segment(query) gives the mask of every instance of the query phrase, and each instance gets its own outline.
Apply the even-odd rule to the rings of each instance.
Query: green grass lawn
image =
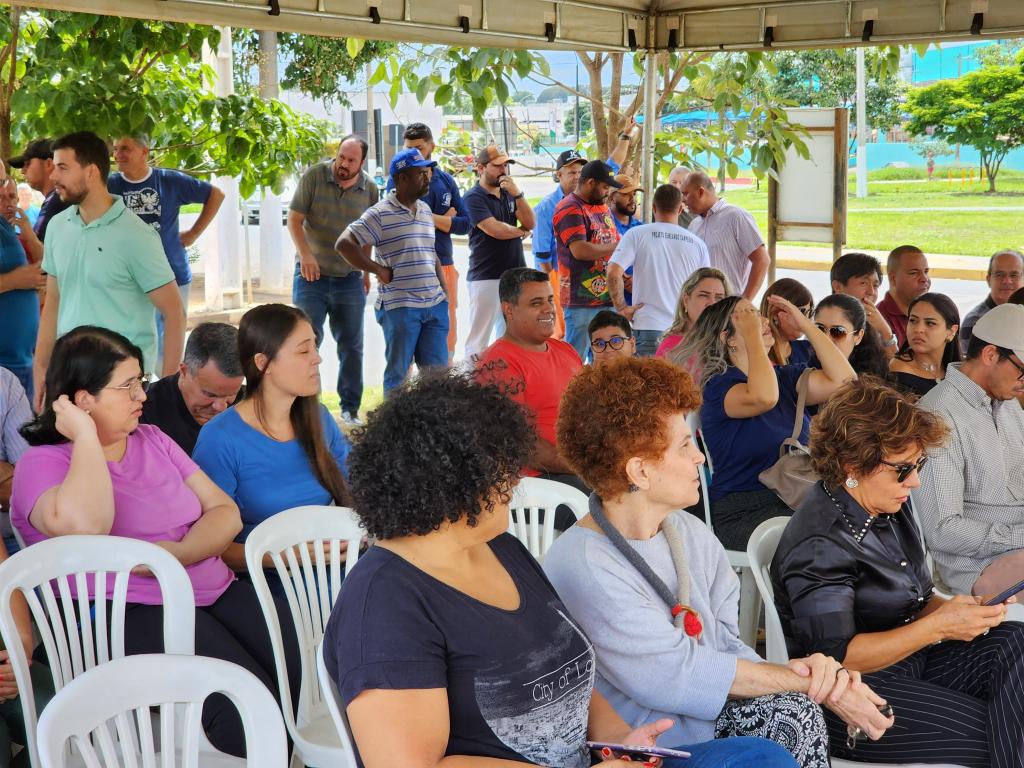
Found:
[[[368,386],[364,388],[360,416],[364,421],[367,414],[383,402],[383,386]],[[339,396],[335,391],[321,393],[321,401],[338,420],[341,416]]]
[[[1024,207],[1024,178],[1012,173],[1005,178],[999,177],[996,194],[987,193],[987,183],[960,185],[959,181],[952,185],[943,180],[924,183],[869,183],[869,197],[860,200],[852,195],[856,187],[851,183],[851,195],[848,201],[848,249],[888,250],[900,243],[913,243],[927,252],[989,257],[994,251],[1007,247],[1024,248],[1024,211],[878,211],[889,208],[955,208]],[[751,211],[765,232],[767,217],[767,188],[751,189],[730,190],[727,195],[728,201]]]

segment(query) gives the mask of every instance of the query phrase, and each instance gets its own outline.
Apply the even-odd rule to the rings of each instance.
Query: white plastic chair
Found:
[[[730,564],[739,574],[741,586],[740,592],[738,626],[740,638],[750,647],[755,648],[760,614],[760,596],[751,569],[747,552],[735,550],[725,550]],[[699,472],[701,495],[705,521],[708,528],[714,532],[710,506],[710,478],[713,472],[712,458],[708,450],[701,425],[698,411],[694,410],[686,418],[692,434],[700,439],[700,443],[705,459],[704,467]]]
[[[281,768],[286,762],[287,743],[278,705],[265,685],[249,671],[229,662],[208,657],[152,654],[119,658],[89,670],[66,685],[47,706],[40,719],[37,736],[41,766],[48,768],[69,768],[71,749],[83,758],[87,768],[157,768],[208,766],[240,768]],[[240,713],[246,737],[246,760],[224,754],[200,756],[203,734],[201,719],[203,702],[213,693],[225,694]],[[158,715],[151,718],[151,707],[158,707]],[[160,732],[154,734],[154,720]]]
[[[783,532],[791,519],[787,517],[778,517],[763,522],[753,532],[748,542],[747,550],[753,573],[764,604],[766,632],[766,660],[774,663],[785,664],[789,659],[781,624],[774,601],[774,594],[769,572],[770,565]],[[962,768],[951,764],[888,763],[884,764],[844,760],[833,757],[831,761],[833,768],[920,768]],[[896,713],[898,723],[899,713]]]
[[[124,656],[124,618],[129,574],[137,566],[147,566],[159,583],[163,598],[164,642],[166,653],[189,654],[194,653],[194,597],[190,579],[179,561],[159,546],[141,540],[106,535],[98,536],[63,536],[42,541],[18,552],[0,564],[0,632],[5,642],[19,689],[31,765],[49,765],[39,762],[36,740],[37,720],[28,661],[11,612],[11,598],[16,591],[24,595],[47,655],[56,693],[80,675],[99,665]],[[98,584],[94,611],[89,600],[90,584]],[[109,623],[106,602],[111,604]],[[72,596],[73,585],[78,597]]]
[[[317,649],[316,656],[317,674],[325,702],[339,736],[343,748],[350,765],[356,765],[355,742],[339,692],[335,683],[328,672],[323,657],[323,642]]]
[[[364,533],[354,512],[350,508],[331,506],[301,506],[278,513],[258,525],[249,535],[245,544],[246,563],[270,632],[285,723],[294,743],[292,763],[323,768],[354,768],[355,762],[350,762],[351,748],[346,751],[333,723],[317,678],[315,656],[343,579],[355,564]],[[289,689],[280,619],[264,571],[264,558],[269,555],[273,569],[281,580],[298,638],[301,663],[301,686],[298,692]],[[341,542],[348,544],[346,562],[341,562]],[[326,541],[330,544],[330,559],[324,557],[323,546]],[[298,715],[293,716],[293,699],[298,696]],[[316,555],[310,556],[308,544],[314,545]]]
[[[509,527],[508,532],[520,540],[538,562],[542,562],[544,556],[556,538],[555,523],[555,513],[559,505],[569,506],[578,521],[589,513],[589,500],[581,491],[567,484],[539,478],[522,477],[515,489],[510,504]]]

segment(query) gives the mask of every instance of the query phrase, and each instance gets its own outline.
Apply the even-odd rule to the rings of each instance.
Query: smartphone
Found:
[[[1016,594],[1024,589],[1024,580],[1020,581],[984,603],[985,606],[990,606],[1003,603],[1010,597]]]
[[[587,747],[600,752],[604,748],[610,749],[616,756],[628,756],[632,759],[657,757],[687,759],[691,757],[691,753],[684,751],[654,746],[647,746],[627,745],[615,743],[587,741]]]

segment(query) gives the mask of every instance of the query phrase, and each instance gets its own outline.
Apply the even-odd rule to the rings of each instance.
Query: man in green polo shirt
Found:
[[[335,250],[335,243],[343,231],[369,208],[378,202],[379,192],[375,183],[362,169],[367,153],[367,143],[358,136],[350,135],[342,139],[335,157],[311,167],[302,177],[289,205],[288,229],[296,249],[297,259],[293,282],[293,303],[305,311],[311,319],[318,347],[322,340],[325,320],[329,317],[331,333],[336,343],[339,366],[337,385],[343,421],[351,425],[357,424],[363,388],[363,326],[368,278],[339,257]]]
[[[176,371],[181,360],[184,339],[185,317],[179,292],[156,231],[127,209],[120,197],[110,195],[106,189],[111,156],[106,143],[92,132],[78,132],[62,137],[53,143],[54,159],[53,181],[60,198],[72,205],[49,223],[44,249],[43,270],[48,275],[45,302],[38,335],[33,370],[37,408],[43,403],[45,375],[56,338],[80,325],[96,325],[121,333],[142,350],[146,372],[168,375]],[[165,317],[165,340],[162,360],[157,360],[154,307]]]

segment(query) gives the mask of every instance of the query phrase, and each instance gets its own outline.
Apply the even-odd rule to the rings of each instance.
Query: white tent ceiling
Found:
[[[631,47],[663,49],[672,46],[698,50],[763,49],[767,38],[774,47],[845,46],[862,42],[887,43],[1024,36],[1024,0],[346,0],[38,0],[25,5],[67,10],[314,34],[478,46],[545,49],[626,50]]]

